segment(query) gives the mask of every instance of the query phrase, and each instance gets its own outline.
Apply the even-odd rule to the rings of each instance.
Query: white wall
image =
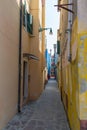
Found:
[[[79,20],[78,24],[78,28],[79,32],[83,31],[87,31],[87,0],[78,0],[78,8],[77,6],[78,10],[77,9],[78,17],[78,22]]]

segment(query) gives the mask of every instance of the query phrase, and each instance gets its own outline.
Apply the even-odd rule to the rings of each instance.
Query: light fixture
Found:
[[[71,32],[71,29],[67,29],[66,28],[65,33]]]
[[[50,29],[50,30],[49,34],[52,35],[53,34],[52,29],[52,28],[39,28],[39,32],[43,32],[42,31]]]

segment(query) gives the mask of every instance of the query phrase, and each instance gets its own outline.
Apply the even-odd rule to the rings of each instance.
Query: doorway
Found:
[[[23,100],[25,100],[28,96],[28,62],[24,61],[23,64]]]

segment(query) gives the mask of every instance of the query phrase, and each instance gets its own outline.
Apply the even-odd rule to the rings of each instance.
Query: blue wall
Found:
[[[48,49],[46,49],[45,52],[46,63],[48,71],[49,76],[50,75],[51,63],[51,57],[49,53],[48,54]]]

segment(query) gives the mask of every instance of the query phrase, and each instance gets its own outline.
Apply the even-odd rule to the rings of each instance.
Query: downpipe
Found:
[[[21,63],[22,57],[21,59],[22,47],[22,0],[20,0],[20,16],[19,21],[20,19],[19,26],[19,63],[18,68],[19,66],[18,79],[18,113],[22,112],[21,111],[20,102],[21,104]]]

